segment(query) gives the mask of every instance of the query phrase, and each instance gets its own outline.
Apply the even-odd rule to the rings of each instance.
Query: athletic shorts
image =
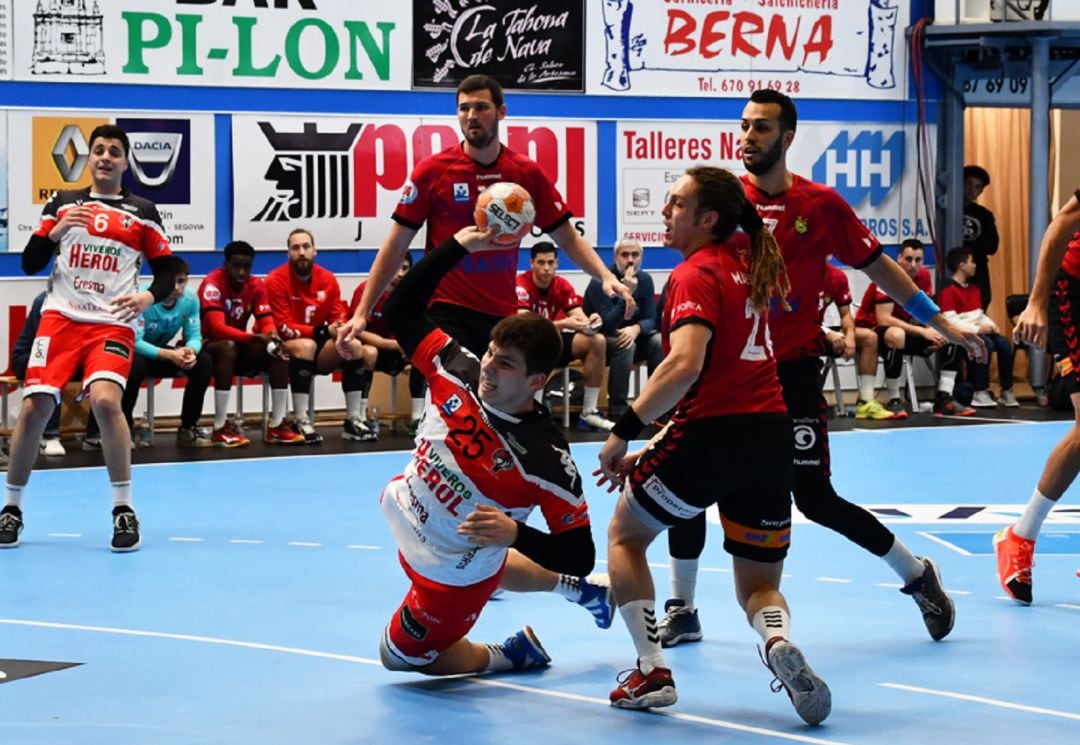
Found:
[[[24,386],[25,394],[48,393],[60,404],[63,389],[81,368],[83,372],[82,380],[87,387],[97,380],[111,380],[124,389],[130,371],[134,349],[134,334],[131,328],[117,325],[86,323],[72,320],[55,311],[47,311],[43,315],[32,345]]]
[[[648,448],[635,465],[630,477],[628,499],[632,510],[644,523],[660,530],[693,518],[715,503],[719,510],[725,535],[724,548],[731,555],[762,562],[778,562],[786,556],[790,539],[793,440],[791,419],[785,414],[743,414],[674,423],[661,439]]]
[[[1077,336],[1077,320],[1072,312],[1073,307],[1080,309],[1080,279],[1060,270],[1055,278],[1052,296],[1050,300],[1048,317],[1049,327],[1049,345],[1057,365],[1061,377],[1067,381],[1066,388],[1069,395],[1080,392],[1076,371],[1080,371],[1080,340]]]
[[[577,332],[572,330],[561,330],[562,349],[560,356],[555,365],[556,368],[560,368],[565,367],[571,363],[574,359],[572,350],[573,342]]]
[[[914,334],[905,332],[905,344],[902,350],[896,350],[905,355],[920,355],[928,358],[933,355],[936,350],[931,348],[933,343],[924,337]],[[884,326],[877,326],[875,330],[878,340],[878,348],[883,354],[888,348],[885,339],[885,334],[890,327]]]
[[[488,348],[493,328],[500,321],[501,317],[482,313],[465,307],[444,303],[436,303],[429,307],[428,314],[442,330],[479,358],[481,358]]]
[[[827,404],[820,385],[821,361],[819,357],[806,357],[778,363],[777,370],[784,400],[794,427],[794,467],[796,471],[802,468],[815,470],[827,478],[831,475],[827,423]]]
[[[486,580],[467,586],[449,586],[434,582],[416,573],[399,553],[399,559],[412,584],[402,603],[391,619],[387,629],[390,653],[412,667],[421,667],[431,663],[445,650],[458,641],[464,638],[475,624],[481,611],[498,586],[502,575],[502,570]]]

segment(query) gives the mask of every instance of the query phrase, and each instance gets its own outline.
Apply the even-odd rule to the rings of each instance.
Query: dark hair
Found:
[[[696,182],[697,216],[707,211],[717,211],[718,219],[713,229],[713,239],[723,242],[729,239],[738,227],[742,227],[750,239],[749,284],[751,301],[759,311],[769,307],[771,296],[775,293],[787,308],[786,294],[790,291],[790,285],[781,251],[770,231],[766,229],[756,210],[747,198],[741,181],[727,170],[708,166],[696,166],[685,171]]]
[[[762,104],[777,104],[780,108],[779,122],[782,130],[795,132],[797,125],[797,110],[792,98],[774,89],[762,88],[753,92],[750,97],[751,102]]]
[[[905,249],[911,249],[925,252],[925,246],[922,241],[916,238],[908,238],[901,242],[898,253],[902,253]]]
[[[549,375],[562,353],[562,342],[561,335],[552,322],[534,313],[528,312],[506,317],[499,321],[491,332],[491,339],[498,347],[519,349],[524,356],[527,376],[540,373]]]
[[[558,249],[555,244],[549,241],[539,241],[532,246],[530,250],[530,255],[531,259],[535,259],[539,254],[554,253],[558,258]]]
[[[970,249],[962,247],[955,247],[949,251],[946,257],[946,261],[949,271],[954,273],[958,270],[960,265],[964,263],[973,255]]]
[[[238,240],[228,243],[224,248],[225,260],[226,262],[234,255],[248,256],[254,258],[255,254],[255,249],[251,244],[245,241]]]
[[[455,97],[455,102],[462,93],[469,94],[484,90],[490,91],[492,101],[496,107],[501,107],[504,103],[504,96],[502,86],[494,77],[484,74],[474,74],[468,76],[459,83]]]
[[[977,165],[966,165],[963,169],[963,177],[965,180],[970,177],[978,178],[982,183],[983,189],[991,184],[990,174],[983,168]]]
[[[130,150],[130,142],[127,134],[122,128],[114,124],[104,124],[96,126],[90,135],[89,146],[92,148],[94,141],[99,138],[112,139],[118,140],[122,143],[125,157],[128,157]]]
[[[182,258],[175,255],[170,255],[170,265],[175,275],[176,274],[190,275],[190,268],[188,263]]]

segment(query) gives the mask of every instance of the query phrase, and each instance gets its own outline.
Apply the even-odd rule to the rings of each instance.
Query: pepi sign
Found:
[[[235,190],[233,226],[234,234],[260,247],[279,247],[296,221],[311,227],[322,247],[379,247],[390,231],[392,214],[418,160],[458,144],[461,138],[457,120],[445,118],[319,117],[253,116],[233,116],[233,178],[245,188]],[[596,162],[596,135],[594,122],[557,120],[516,120],[501,123],[501,137],[507,146],[534,159],[557,186],[574,216],[573,224],[589,241],[596,241],[596,175],[586,164]],[[413,247],[424,246],[424,231],[419,232]]]

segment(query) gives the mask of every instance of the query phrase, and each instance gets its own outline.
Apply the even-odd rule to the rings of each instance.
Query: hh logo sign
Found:
[[[883,203],[903,173],[905,161],[905,140],[903,132],[894,132],[886,139],[882,131],[861,131],[852,139],[846,131],[838,134],[813,165],[812,180],[834,187],[852,207],[859,205],[869,196],[869,206],[876,207]]]

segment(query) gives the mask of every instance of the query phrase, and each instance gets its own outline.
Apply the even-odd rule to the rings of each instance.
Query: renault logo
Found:
[[[54,163],[63,180],[70,183],[79,182],[88,160],[89,148],[81,131],[77,125],[68,124],[63,129],[53,147],[51,152]],[[68,152],[69,146],[74,153],[74,158],[68,163]]]

